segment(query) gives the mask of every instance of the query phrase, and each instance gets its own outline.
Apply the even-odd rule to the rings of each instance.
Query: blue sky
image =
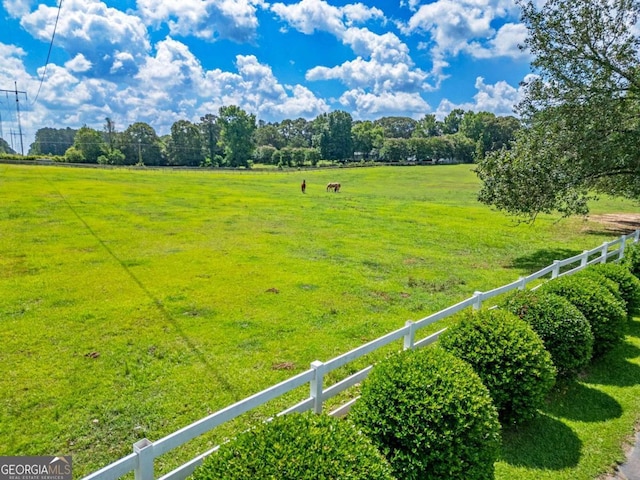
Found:
[[[27,146],[40,127],[77,128],[86,125],[100,130],[109,116],[120,131],[137,121],[148,122],[160,135],[168,133],[173,122],[182,119],[194,121],[224,105],[237,105],[267,122],[302,117],[311,120],[321,113],[337,110],[349,111],[354,119],[375,119],[392,114],[419,118],[431,113],[441,118],[455,108],[509,115],[520,95],[519,84],[530,74],[529,55],[518,48],[526,36],[526,30],[519,22],[519,10],[512,0],[380,0],[359,3],[342,0],[305,0],[270,2],[263,0],[63,0],[53,48],[41,88],[40,83],[60,1],[2,0],[0,8],[0,89],[27,91],[27,97],[20,95],[21,124]],[[7,142],[16,144],[17,121],[15,95],[0,94],[2,133]]]

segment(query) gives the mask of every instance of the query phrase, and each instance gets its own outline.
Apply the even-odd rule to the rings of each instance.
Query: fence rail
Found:
[[[486,301],[513,290],[526,288],[528,284],[550,275],[551,279],[576,272],[593,264],[622,260],[627,242],[637,243],[640,238],[639,230],[567,259],[554,261],[551,265],[511,283],[485,292],[475,291],[473,296],[447,308],[416,321],[407,321],[405,326],[350,351],[325,362],[313,361],[309,369],[210,415],[154,442],[144,439],[133,444],[133,453],[85,477],[84,480],[113,480],[134,471],[136,480],[154,480],[154,459],[175,449],[222,424],[308,383],[310,396],[283,411],[277,415],[311,410],[321,414],[325,402],[364,380],[372,369],[372,364],[327,387],[324,384],[324,377],[331,372],[368,354],[401,339],[404,349],[420,348],[435,342],[444,329],[417,341],[415,337],[419,330],[468,308],[480,309]],[[203,461],[206,456],[214,452],[218,447],[201,454],[162,477],[160,480],[182,480],[189,476]],[[352,399],[329,414],[337,416],[344,415],[356,400]]]

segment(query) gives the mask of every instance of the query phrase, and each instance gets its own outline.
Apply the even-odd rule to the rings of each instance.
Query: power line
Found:
[[[47,68],[49,62],[53,44],[56,32],[62,4],[62,0],[60,0],[59,4],[56,18],[52,35],[45,64],[43,73],[40,82],[37,93],[34,100],[31,105],[35,104],[39,96],[40,91],[46,74]]]

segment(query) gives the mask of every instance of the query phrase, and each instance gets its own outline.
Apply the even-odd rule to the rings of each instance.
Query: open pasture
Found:
[[[612,239],[619,234],[593,221],[542,216],[534,225],[521,225],[475,201],[479,183],[469,165],[430,167],[387,167],[286,172],[231,172],[68,168],[0,165],[0,404],[0,455],[74,454],[74,477],[85,475],[130,452],[132,443],[142,438],[156,439],[307,368],[312,360],[326,360],[463,299],[475,291],[497,287],[551,263]],[[605,199],[593,205],[593,213],[634,212],[632,203]],[[162,473],[180,461],[173,457],[157,465]],[[340,193],[326,192],[327,182],[341,182]],[[209,446],[224,438],[224,433],[201,441]],[[308,187],[303,195],[299,187],[304,178]]]

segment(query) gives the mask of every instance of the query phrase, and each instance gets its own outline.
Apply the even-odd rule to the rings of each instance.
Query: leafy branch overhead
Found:
[[[513,148],[490,153],[478,163],[477,173],[483,184],[479,197],[480,201],[529,220],[534,220],[539,213],[558,212],[565,216],[588,213],[588,200],[597,194],[602,193],[634,199],[640,199],[640,70],[638,17],[640,4],[637,0],[578,0],[573,2],[550,0],[539,10],[533,0],[518,2],[522,8],[522,18],[530,33],[523,47],[528,48],[533,57],[532,65],[535,73],[525,85],[525,96],[517,108],[526,126],[517,134]]]

